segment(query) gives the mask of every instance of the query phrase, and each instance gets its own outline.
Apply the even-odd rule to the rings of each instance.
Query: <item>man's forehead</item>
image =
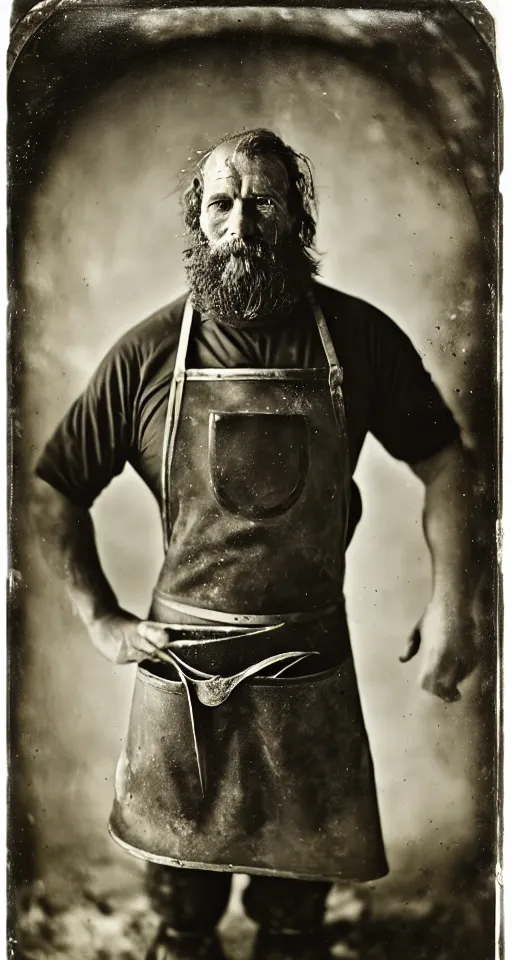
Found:
[[[204,185],[206,190],[219,186],[229,180],[239,182],[243,177],[250,176],[262,181],[270,182],[274,188],[286,194],[289,188],[288,174],[284,165],[277,157],[268,156],[260,157],[248,157],[238,145],[239,141],[229,141],[216,147],[208,157],[203,168]]]

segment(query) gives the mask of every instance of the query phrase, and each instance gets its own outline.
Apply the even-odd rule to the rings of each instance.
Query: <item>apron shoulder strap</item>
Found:
[[[193,317],[193,309],[192,300],[190,296],[186,300],[183,314],[174,370],[171,383],[167,408],[163,442],[161,480],[162,518],[164,541],[164,548],[167,552],[169,542],[169,464],[172,458],[183,394],[183,387],[185,375],[186,359]]]
[[[337,389],[341,388],[343,380],[343,373],[339,363],[324,314],[313,292],[309,293],[309,299],[315,319],[328,364],[329,374],[329,382],[332,394]]]
[[[186,358],[193,317],[193,306],[191,297],[189,296],[186,301],[183,314],[179,340],[174,371],[175,378],[184,373],[186,363]]]

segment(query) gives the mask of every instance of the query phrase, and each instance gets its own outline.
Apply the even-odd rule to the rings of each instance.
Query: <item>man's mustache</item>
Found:
[[[249,259],[258,259],[268,256],[271,252],[269,247],[265,242],[258,238],[250,238],[246,239],[234,238],[226,242],[214,251],[214,256],[221,261],[228,261],[232,256]]]

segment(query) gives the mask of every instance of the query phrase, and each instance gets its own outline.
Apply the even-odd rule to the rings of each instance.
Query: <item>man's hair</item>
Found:
[[[208,158],[218,146],[232,140],[237,140],[236,150],[249,158],[259,158],[270,157],[279,159],[287,171],[289,183],[288,205],[289,211],[296,225],[297,233],[305,250],[313,248],[316,232],[316,201],[311,162],[306,156],[295,151],[273,132],[262,127],[250,130],[233,133],[219,139],[198,162],[192,182],[185,191],[182,199],[185,225],[190,232],[198,232],[200,228],[199,222],[203,189],[203,168]]]

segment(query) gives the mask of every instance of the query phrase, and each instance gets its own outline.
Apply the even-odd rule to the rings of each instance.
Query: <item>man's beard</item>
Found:
[[[201,230],[194,233],[191,247],[184,252],[185,267],[194,305],[203,316],[213,317],[220,322],[232,326],[254,326],[288,315],[295,304],[311,287],[312,276],[316,271],[315,261],[302,245],[299,238],[288,236],[271,246],[259,238],[244,240],[234,239],[213,250]]]

